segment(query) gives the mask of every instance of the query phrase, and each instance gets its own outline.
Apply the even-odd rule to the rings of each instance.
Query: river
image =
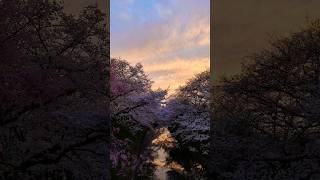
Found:
[[[175,140],[171,135],[168,129],[164,127],[159,129],[158,130],[158,136],[152,141],[151,146],[152,154],[153,158],[153,162],[152,162],[155,166],[154,176],[153,179],[158,180],[166,180],[170,179],[168,173],[169,172],[173,173],[171,172],[183,173],[184,169],[182,166],[175,162],[172,162],[170,158],[169,151],[170,149],[175,148],[176,144]]]

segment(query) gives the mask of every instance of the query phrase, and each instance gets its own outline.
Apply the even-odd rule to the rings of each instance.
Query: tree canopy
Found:
[[[171,134],[177,141],[177,147],[171,152],[174,160],[175,160],[182,164],[188,171],[193,170],[202,171],[207,165],[207,160],[209,152],[209,142],[210,120],[210,75],[207,70],[196,75],[177,90],[175,94],[167,100],[166,106],[163,110],[165,115],[164,121],[167,121]],[[189,158],[184,158],[187,154]],[[199,164],[202,167],[199,169]]]
[[[273,179],[319,179],[319,143],[318,139],[320,130],[319,112],[320,74],[320,21],[314,21],[304,29],[287,37],[277,39],[272,42],[270,47],[251,56],[248,63],[244,63],[241,74],[221,80],[220,86],[214,88],[214,103],[212,142],[212,173],[218,178]]]
[[[0,179],[40,179],[48,177],[74,179],[84,179],[107,178],[109,172],[104,168],[108,167],[108,154],[109,131],[108,124],[109,120],[107,104],[108,100],[108,75],[109,63],[108,59],[109,51],[109,33],[106,28],[105,16],[97,7],[91,6],[87,7],[77,16],[68,14],[63,11],[63,4],[57,1],[19,0],[0,0],[1,25],[0,34],[0,53],[1,57],[0,68],[0,158]]]

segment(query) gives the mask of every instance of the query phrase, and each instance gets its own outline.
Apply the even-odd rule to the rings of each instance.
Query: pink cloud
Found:
[[[183,85],[185,81],[191,78],[196,73],[209,69],[210,61],[210,52],[209,48],[210,44],[210,8],[208,0],[208,6],[197,7],[197,2],[188,0],[184,1],[178,0],[173,0],[170,5],[163,3],[167,0],[161,1],[162,3],[155,4],[158,13],[162,14],[162,19],[158,21],[146,23],[138,26],[131,27],[131,29],[125,30],[111,34],[111,57],[120,57],[133,64],[138,63],[142,63],[147,74],[151,77],[154,82],[153,88],[167,88],[169,85],[171,90]],[[200,51],[201,48],[205,50]]]

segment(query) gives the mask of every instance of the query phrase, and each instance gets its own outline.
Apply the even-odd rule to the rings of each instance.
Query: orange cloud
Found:
[[[170,87],[170,93],[172,93],[175,89],[184,84],[187,80],[191,78],[196,74],[209,69],[209,63],[210,61],[208,56],[207,58],[197,59],[191,59],[193,60],[187,59],[174,59],[169,61],[165,63],[155,64],[147,66],[143,69],[147,72],[154,82],[153,88],[155,89],[160,88],[165,89],[169,87]],[[160,75],[156,74],[160,72],[165,72],[159,76]]]
[[[198,3],[194,1],[187,0],[179,1],[175,0],[177,6],[173,7],[169,7],[164,3],[155,5],[155,9],[161,15],[162,19],[158,21],[145,23],[140,25],[136,24],[129,29],[122,32],[115,32],[115,34],[111,34],[111,57],[120,57],[133,64],[140,63],[144,66],[144,70],[154,82],[153,89],[160,88],[166,89],[170,86],[170,92],[182,85],[195,74],[208,69],[210,65],[210,52],[209,48],[210,44],[210,13],[209,4],[207,7],[201,6],[197,7]],[[181,6],[183,3],[185,7]]]

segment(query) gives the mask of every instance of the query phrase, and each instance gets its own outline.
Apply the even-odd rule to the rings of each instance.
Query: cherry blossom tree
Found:
[[[187,153],[189,158],[180,158],[180,160],[186,169],[194,169],[199,167],[199,163],[204,168],[205,168],[209,151],[209,142],[210,120],[210,110],[209,106],[210,92],[210,76],[208,71],[206,71],[196,75],[193,79],[189,80],[184,86],[180,87],[174,95],[168,101],[163,111],[166,120],[169,125],[169,129],[173,137],[177,140],[178,144],[177,148],[173,150],[172,155],[175,156],[185,156]]]
[[[232,179],[319,179],[320,175],[319,152],[320,147],[318,138],[320,134],[319,113],[320,107],[319,100],[320,50],[320,21],[314,21],[304,29],[287,37],[276,39],[271,43],[271,47],[251,56],[250,61],[244,65],[241,74],[222,80],[219,87],[214,88],[214,103],[212,145],[211,151],[212,177],[223,179],[227,178]]]
[[[143,71],[143,67],[141,64],[131,65],[126,61],[121,59],[111,59],[110,73],[111,75],[110,79],[111,91],[110,97],[112,124],[112,141],[111,158],[115,172],[114,171],[116,177],[129,178],[135,178],[141,175],[142,167],[148,156],[146,153],[146,148],[152,139],[155,127],[159,124],[160,119],[159,112],[161,109],[166,93],[166,91],[160,89],[155,91],[151,89],[152,82]]]
[[[96,7],[91,6],[86,8],[77,16],[66,14],[63,10],[63,4],[58,1],[18,0],[1,0],[0,5],[1,16],[0,21],[0,52],[1,56],[0,67],[0,167],[0,179],[45,179],[51,177],[58,179],[96,179],[107,178],[108,172],[106,168],[108,164],[108,114],[107,109],[108,95],[108,69],[109,63],[108,58],[109,50],[108,46],[109,34],[106,28],[105,15]]]

